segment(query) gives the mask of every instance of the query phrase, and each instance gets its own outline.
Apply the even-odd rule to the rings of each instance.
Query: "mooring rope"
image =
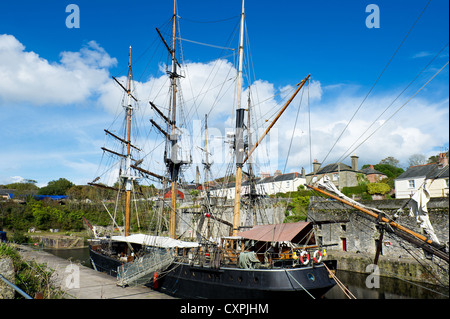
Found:
[[[351,292],[336,276],[325,264],[323,264],[324,266],[332,277],[336,282],[338,286],[344,293],[349,299],[357,299]]]

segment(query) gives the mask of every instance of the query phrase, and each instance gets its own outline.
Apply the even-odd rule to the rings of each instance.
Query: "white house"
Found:
[[[449,169],[447,156],[442,152],[439,163],[426,164],[426,165],[411,166],[395,180],[395,195],[397,199],[409,198],[424,184],[431,197],[444,197],[449,195]]]
[[[297,190],[298,186],[306,184],[306,178],[299,173],[295,172],[294,173],[280,174],[276,176],[272,176],[258,179],[255,186],[255,190],[257,194],[262,196],[266,195],[270,195],[278,193],[283,193],[295,191]],[[225,186],[212,188],[211,191],[211,196],[216,197],[225,197],[228,199],[234,199],[235,195],[235,183],[230,183]],[[244,181],[241,186],[241,195],[245,196],[250,193],[250,181]]]

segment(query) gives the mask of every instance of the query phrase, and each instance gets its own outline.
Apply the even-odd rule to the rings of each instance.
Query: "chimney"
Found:
[[[270,173],[262,172],[260,174],[262,178],[265,178],[270,177]]]
[[[355,154],[351,156],[351,165],[353,170],[358,171],[358,156],[356,156]]]
[[[275,178],[277,176],[283,175],[282,174],[280,170],[276,170],[274,174]]]
[[[313,163],[313,173],[317,173],[321,165],[316,158]]]
[[[199,185],[199,178],[200,174],[198,166],[196,166],[196,173],[195,184],[198,185]]]
[[[440,153],[439,156],[438,166],[440,167],[444,167],[444,166],[448,165],[448,160],[447,153],[443,152],[445,153]]]
[[[305,174],[306,176],[305,171],[304,166],[303,168],[302,166],[301,173],[301,177],[305,178]]]

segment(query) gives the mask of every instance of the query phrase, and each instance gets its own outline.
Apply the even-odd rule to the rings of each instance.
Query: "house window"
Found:
[[[412,180],[407,181],[409,182],[409,188],[415,188],[415,182],[416,181]]]
[[[290,186],[290,182],[288,181],[286,181],[286,187],[289,187]]]
[[[333,174],[332,177],[333,181],[338,181],[339,179],[339,174],[337,173]]]

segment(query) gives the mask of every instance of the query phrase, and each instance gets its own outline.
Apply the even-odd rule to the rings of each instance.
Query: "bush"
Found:
[[[310,200],[310,196],[298,196],[293,198],[291,203],[288,205],[288,209],[285,213],[286,218],[284,219],[284,223],[296,222],[301,221],[306,221],[307,217],[307,209],[309,205]]]
[[[15,243],[20,244],[28,243],[30,242],[30,238],[22,232],[20,231],[15,231],[13,234],[11,241]]]
[[[383,183],[379,182],[381,183],[374,183],[368,184],[367,189],[369,194],[373,195],[374,194],[378,194],[383,195],[390,192],[391,189],[388,184]]]
[[[14,247],[10,244],[0,243],[0,257],[3,256],[11,258],[14,264],[15,276],[15,284],[26,293],[32,297],[34,297],[37,293],[42,294],[43,297],[47,299],[59,299],[64,296],[64,292],[55,287],[53,280],[53,270],[47,268],[45,264],[39,264],[34,261],[24,261]],[[22,299],[24,298],[16,292],[16,299]]]
[[[357,195],[361,195],[367,193],[367,189],[369,184],[362,184],[357,186],[351,187],[343,187],[342,192],[345,195],[349,197],[354,194]]]

